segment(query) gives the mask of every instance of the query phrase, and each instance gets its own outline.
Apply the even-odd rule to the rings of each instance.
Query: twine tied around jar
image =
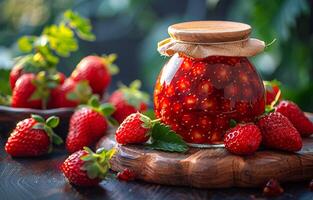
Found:
[[[161,55],[170,56],[176,53],[182,53],[194,58],[204,58],[210,56],[238,56],[249,57],[254,56],[263,51],[265,47],[265,42],[254,38],[248,38],[251,32],[251,28],[249,25],[235,22],[219,21],[197,21],[193,22],[188,22],[171,25],[168,30],[170,37],[158,43],[158,50]]]

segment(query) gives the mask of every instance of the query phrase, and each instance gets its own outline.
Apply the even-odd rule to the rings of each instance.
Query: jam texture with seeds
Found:
[[[222,142],[224,133],[229,127],[230,120],[233,119],[239,122],[250,122],[263,113],[265,108],[264,87],[261,79],[254,67],[246,57],[237,57],[211,56],[204,59],[196,59],[184,56],[176,53],[163,68],[157,80],[154,93],[154,103],[156,116],[162,119],[162,121],[183,137],[186,142],[202,144],[213,144]]]

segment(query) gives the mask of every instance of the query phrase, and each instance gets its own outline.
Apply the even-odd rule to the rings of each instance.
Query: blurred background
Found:
[[[0,92],[10,93],[8,82],[8,72],[12,66],[13,58],[20,55],[16,42],[18,38],[24,35],[39,35],[44,26],[58,21],[65,10],[72,9],[91,20],[93,27],[93,31],[97,38],[95,42],[80,41],[80,49],[69,57],[61,60],[58,66],[59,70],[69,75],[80,59],[89,54],[102,54],[117,53],[119,57],[117,63],[121,70],[113,79],[110,90],[114,90],[118,81],[128,84],[135,79],[142,79],[144,90],[152,94],[155,80],[162,66],[167,59],[160,56],[156,50],[157,42],[167,37],[167,27],[174,23],[193,20],[232,20],[250,24],[253,28],[253,36],[263,40],[269,44],[274,38],[278,40],[263,53],[251,59],[265,80],[277,79],[283,83],[283,93],[285,98],[293,100],[307,111],[313,111],[313,1],[309,0],[188,0],[0,0]]]

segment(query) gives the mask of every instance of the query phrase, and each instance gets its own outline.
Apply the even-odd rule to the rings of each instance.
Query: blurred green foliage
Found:
[[[270,80],[275,78],[283,82],[283,93],[286,98],[296,101],[304,110],[313,111],[313,22],[312,12],[313,2],[309,0],[199,0],[97,0],[90,1],[86,0],[76,1],[72,0],[0,0],[0,68],[9,68],[12,64],[11,59],[19,54],[16,43],[17,38],[23,35],[38,35],[44,25],[58,21],[66,9],[71,9],[91,19],[97,41],[92,43],[80,42],[80,50],[61,62],[59,69],[65,72],[69,73],[83,56],[94,53],[100,54],[114,52],[119,54],[118,64],[121,68],[121,73],[113,78],[113,86],[111,90],[115,88],[115,83],[120,80],[127,84],[135,79],[141,79],[146,90],[152,93],[155,79],[167,58],[160,56],[156,50],[157,42],[167,37],[167,28],[170,24],[183,21],[198,20],[230,20],[248,23],[253,27],[253,37],[261,39],[268,43],[276,38],[276,42],[259,55],[251,59],[264,79]],[[0,81],[1,91],[7,82],[4,78],[7,74],[0,74]]]

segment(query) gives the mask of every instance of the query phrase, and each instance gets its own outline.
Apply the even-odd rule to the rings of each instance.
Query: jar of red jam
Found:
[[[194,146],[199,146],[209,144],[221,144],[223,140],[223,136],[225,132],[230,127],[230,123],[233,119],[237,122],[253,122],[255,118],[263,113],[265,108],[265,96],[264,87],[261,79],[255,68],[248,58],[255,55],[264,49],[264,42],[256,39],[249,38],[251,30],[250,26],[242,23],[218,21],[202,21],[198,22],[187,22],[173,25],[168,28],[171,37],[159,43],[159,51],[162,55],[171,56],[169,60],[164,66],[157,80],[154,93],[154,103],[156,116],[162,119],[163,122],[171,127],[174,131],[182,136],[185,141]]]

